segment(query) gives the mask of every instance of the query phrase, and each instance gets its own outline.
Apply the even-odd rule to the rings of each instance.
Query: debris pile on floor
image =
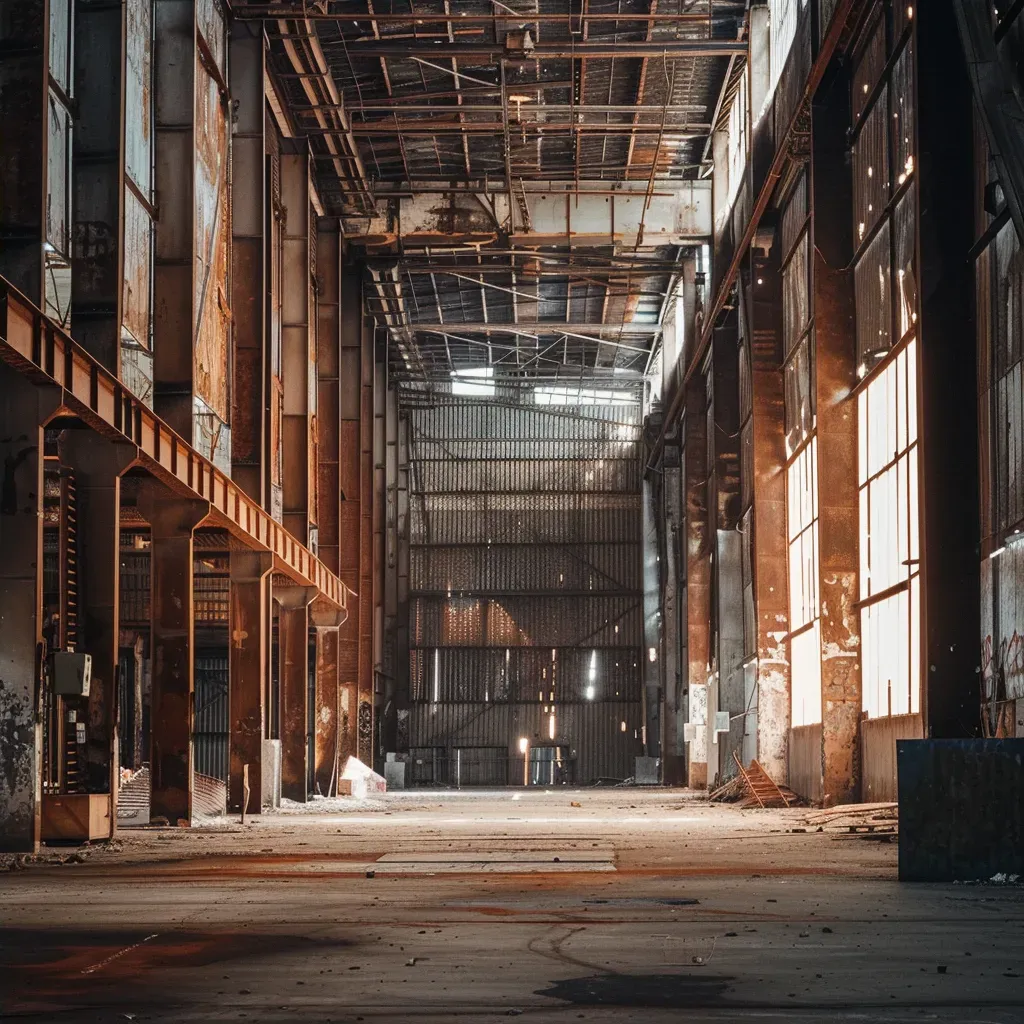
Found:
[[[776,783],[755,758],[746,768],[734,752],[733,757],[738,773],[723,785],[711,793],[709,799],[716,802],[739,802],[741,807],[784,808],[798,805],[802,801],[793,791]]]
[[[872,803],[870,804],[844,805],[815,811],[807,815],[806,823],[820,831],[832,834],[833,840],[857,838],[885,842],[891,842],[898,838],[898,805],[894,803]]]

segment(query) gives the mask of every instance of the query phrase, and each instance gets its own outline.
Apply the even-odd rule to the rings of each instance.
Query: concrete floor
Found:
[[[992,885],[904,886],[895,882],[896,844],[855,838],[831,825],[819,832],[805,810],[753,811],[706,805],[681,792],[617,790],[396,794],[354,809],[320,802],[303,813],[268,814],[244,827],[225,818],[204,829],[126,831],[111,848],[91,849],[62,865],[36,864],[0,875],[0,1008],[2,1019],[65,1022],[487,1022],[514,1015],[540,1022],[1024,1021],[1024,888]]]

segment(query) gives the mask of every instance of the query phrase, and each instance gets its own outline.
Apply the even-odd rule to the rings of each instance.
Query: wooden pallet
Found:
[[[733,757],[746,789],[757,806],[764,808],[790,807],[791,801],[772,779],[756,759],[751,761],[749,766],[745,768],[735,751]]]

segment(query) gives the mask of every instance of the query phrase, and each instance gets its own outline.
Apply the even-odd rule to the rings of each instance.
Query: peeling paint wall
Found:
[[[223,80],[225,60],[225,25],[218,6],[211,1],[197,5],[197,18],[205,47],[201,44],[197,54],[195,100],[195,255],[194,306],[196,322],[195,362],[195,392],[225,425],[229,417],[228,370],[228,346],[230,327],[230,299],[228,285],[228,262],[230,237],[229,168],[229,141],[226,97],[222,97],[218,77]],[[209,67],[209,56],[219,63]]]
[[[40,633],[42,519],[41,431],[33,428],[39,417],[35,388],[8,369],[0,369],[0,592],[0,850],[32,851],[37,843],[41,777],[39,759],[37,645]]]

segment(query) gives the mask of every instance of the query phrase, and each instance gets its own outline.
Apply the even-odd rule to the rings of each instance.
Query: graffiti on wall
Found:
[[[1024,636],[1016,630],[996,644],[991,635],[986,636],[982,646],[980,681],[981,718],[983,734],[987,737],[1014,736],[1014,704],[1017,697],[1024,697]]]

